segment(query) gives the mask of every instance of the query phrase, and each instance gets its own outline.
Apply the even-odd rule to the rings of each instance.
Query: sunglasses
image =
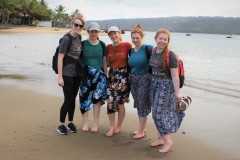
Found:
[[[81,24],[74,23],[74,27],[78,28],[77,27],[83,28],[85,26]]]

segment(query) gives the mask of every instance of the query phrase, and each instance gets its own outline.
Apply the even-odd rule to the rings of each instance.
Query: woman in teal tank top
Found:
[[[151,112],[151,107],[149,93],[150,84],[149,63],[149,58],[151,54],[152,46],[143,44],[143,40],[144,36],[143,30],[139,24],[137,24],[132,28],[131,33],[132,42],[135,46],[134,48],[130,50],[129,55],[128,64],[130,68],[130,72],[129,79],[131,88],[131,92],[134,100],[134,108],[138,108],[137,109],[139,120],[139,126],[138,130],[133,132],[133,139],[139,139],[145,137],[145,130],[147,119],[148,114]]]

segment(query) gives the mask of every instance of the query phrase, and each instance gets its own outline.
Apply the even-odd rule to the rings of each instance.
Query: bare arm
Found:
[[[105,55],[103,58],[103,63],[104,67],[103,65],[104,69],[103,67],[105,75],[107,76],[107,57]]]
[[[58,83],[60,86],[64,86],[64,83],[62,75],[63,65],[63,59],[65,55],[63,53],[59,53],[58,58]]]
[[[178,101],[181,101],[182,99],[181,95],[180,94],[179,83],[178,68],[170,68],[171,75],[174,88],[176,97],[177,97]]]

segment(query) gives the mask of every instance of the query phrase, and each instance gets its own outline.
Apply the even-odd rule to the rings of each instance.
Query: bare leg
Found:
[[[119,106],[118,104],[118,120],[117,125],[114,130],[114,133],[119,133],[121,130],[122,123],[124,119],[125,115],[125,109],[124,104],[120,104]]]
[[[108,114],[109,117],[110,127],[109,131],[106,133],[106,136],[111,137],[113,135],[115,126],[115,113],[111,113],[113,114]]]
[[[152,147],[156,147],[159,146],[164,145],[164,142],[159,132],[157,130],[158,138],[158,139],[149,145]]]
[[[143,117],[139,117],[139,124],[140,122],[138,132],[131,138],[135,139],[139,139],[145,137],[145,129],[147,120],[147,116]]]
[[[131,134],[135,134],[134,135],[138,133],[138,130],[135,131]],[[139,125],[140,123],[140,117],[138,115]]]
[[[88,111],[84,113],[83,116],[83,124],[82,131],[87,132],[88,130]]]
[[[98,130],[98,125],[100,110],[100,102],[99,102],[95,104],[94,103],[93,114],[94,122],[93,126],[91,130],[91,132],[97,132]]]
[[[162,136],[164,143],[164,144],[163,148],[158,151],[162,153],[167,153],[170,149],[173,144],[173,142],[172,142],[170,134],[165,134],[167,135]]]

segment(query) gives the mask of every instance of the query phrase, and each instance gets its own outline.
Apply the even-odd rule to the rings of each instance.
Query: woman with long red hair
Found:
[[[151,146],[163,145],[163,147],[158,151],[162,153],[167,153],[171,148],[173,143],[170,136],[172,132],[173,133],[177,132],[181,124],[182,120],[185,115],[183,111],[175,111],[177,101],[182,101],[182,96],[181,98],[179,87],[178,66],[178,62],[175,53],[169,50],[168,46],[170,39],[170,32],[165,29],[160,29],[155,36],[155,41],[157,46],[154,50],[149,63],[152,68],[152,72],[150,86],[150,98],[152,109],[152,116],[155,124],[158,131],[158,140],[152,143]],[[169,58],[169,65],[167,62],[167,58]]]

